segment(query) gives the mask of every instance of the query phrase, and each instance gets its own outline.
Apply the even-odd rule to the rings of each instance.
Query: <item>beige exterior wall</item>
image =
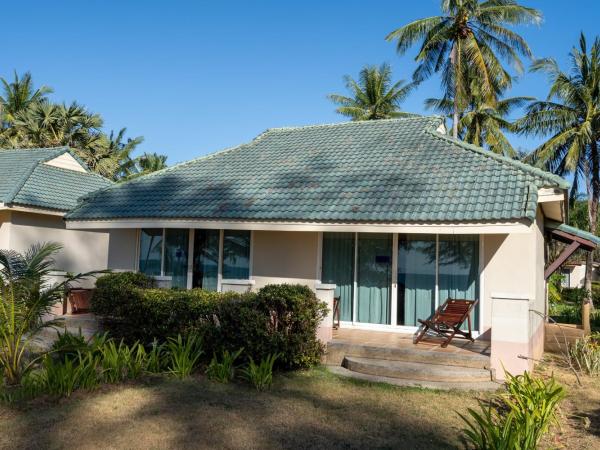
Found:
[[[133,271],[137,269],[138,230],[134,229],[113,229],[108,231],[110,235],[108,247],[108,260],[107,267],[112,270],[119,271]]]
[[[254,289],[259,289],[267,284],[280,283],[307,284],[311,289],[315,289],[315,282],[317,278],[318,256],[318,244],[319,240],[317,232],[291,232],[269,231],[253,231],[252,260],[252,278],[255,282]]]
[[[0,211],[0,249],[9,249],[9,243],[11,212],[9,211]]]
[[[511,371],[520,372],[533,368],[533,360],[540,358],[543,351],[543,329],[544,319],[539,313],[546,314],[546,286],[544,276],[545,257],[544,252],[543,215],[538,213],[535,223],[530,226],[530,234],[487,235],[483,237],[484,246],[483,305],[483,330],[489,329],[493,323],[504,323],[495,316],[506,314],[513,310],[515,314],[527,314],[520,323],[524,323],[527,329],[525,333],[518,335],[509,325],[502,330],[497,329],[492,331],[492,353],[496,345],[496,362],[500,368],[500,363]],[[516,358],[520,355],[533,359]]]
[[[55,265],[58,270],[72,272],[83,272],[106,269],[108,260],[108,232],[91,231],[66,230],[63,217],[12,211],[11,216],[11,222],[8,248],[22,252],[26,250],[35,243],[54,242],[61,244],[63,248],[55,258]]]

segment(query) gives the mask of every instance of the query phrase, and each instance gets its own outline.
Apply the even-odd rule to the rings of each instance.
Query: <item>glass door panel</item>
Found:
[[[218,275],[219,243],[220,235],[220,230],[200,229],[195,229],[194,234],[193,274],[192,281],[192,287],[213,291],[217,291]]]
[[[449,298],[474,300],[479,298],[479,238],[475,235],[439,235],[439,300],[441,304]],[[479,305],[477,305],[471,317],[473,330],[477,330],[479,321]]]
[[[189,231],[186,229],[165,229],[165,248],[164,271],[165,275],[172,277],[171,287],[183,288],[187,288],[188,256],[188,247]]]
[[[398,310],[397,321],[398,325],[413,326],[419,326],[418,319],[427,319],[432,315],[435,309],[436,265],[436,235],[398,235]]]
[[[357,321],[362,323],[385,324],[390,324],[391,269],[392,265],[392,234],[364,234],[360,233],[358,237],[357,262]]]
[[[353,307],[353,297],[354,259],[354,233],[341,233],[323,232],[322,251],[322,282],[336,284],[335,296],[340,298],[340,320],[345,321],[352,321]]]

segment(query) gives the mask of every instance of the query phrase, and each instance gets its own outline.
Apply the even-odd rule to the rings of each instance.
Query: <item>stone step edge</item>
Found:
[[[366,368],[371,367],[376,370],[379,368],[386,370],[394,371],[394,367],[387,367],[379,362],[394,362],[406,367],[398,367],[398,371],[408,370],[412,367],[417,366],[427,366],[423,369],[431,368],[435,371],[441,371],[441,375],[432,374],[432,377],[441,377],[450,375],[463,376],[470,373],[470,376],[474,378],[485,378],[490,381],[495,377],[491,370],[466,367],[460,367],[441,364],[434,364],[422,362],[404,361],[393,361],[376,358],[357,357],[349,356],[344,358],[342,363],[342,367],[354,372],[378,376],[384,376],[392,378],[407,379],[403,377],[395,377],[388,375],[380,375],[369,373],[355,369]],[[422,380],[425,381],[456,382],[461,382],[452,380],[444,379],[446,380]],[[356,367],[354,370],[348,365]],[[485,380],[476,380],[480,382]]]
[[[426,351],[407,348],[381,347],[358,344],[342,343],[337,342],[328,344],[328,350],[341,351],[347,356],[363,357],[368,358],[368,356],[363,356],[362,353],[372,351],[382,354],[382,349],[388,353],[377,357],[372,359],[380,359],[392,361],[410,361],[409,357],[416,357],[417,362],[424,362],[427,358],[435,356],[456,362],[455,364],[445,363],[456,367],[469,367],[460,365],[461,361],[463,363],[481,364],[481,368],[486,369],[490,369],[490,357],[486,355],[475,353],[472,355],[461,353]]]
[[[326,365],[327,370],[334,374],[342,377],[355,379],[375,383],[383,383],[393,385],[400,387],[409,387],[448,391],[458,390],[459,391],[496,391],[502,388],[503,384],[497,381],[475,382],[463,383],[465,382],[449,382],[429,381],[402,379],[354,372],[341,366]]]

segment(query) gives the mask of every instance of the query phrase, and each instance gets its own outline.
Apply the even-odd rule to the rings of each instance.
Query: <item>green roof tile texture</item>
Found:
[[[90,172],[85,173],[56,167],[44,164],[45,162],[55,158],[66,152],[71,152],[67,147],[48,149],[30,149],[0,150],[0,202],[9,205],[17,205],[67,211],[74,208],[80,198],[95,191],[113,185],[110,181],[100,176]]]
[[[446,137],[435,131],[443,121],[435,116],[414,118],[275,129],[268,130],[249,143],[175,166],[110,188],[92,196],[66,216],[68,220],[95,220],[129,218],[225,219],[229,220],[327,222],[416,222],[510,220],[535,217],[538,187],[568,187],[568,183],[561,178]]]

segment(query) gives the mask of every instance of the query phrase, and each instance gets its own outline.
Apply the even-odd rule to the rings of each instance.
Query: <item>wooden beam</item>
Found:
[[[547,279],[575,252],[581,245],[581,243],[577,241],[572,241],[570,245],[562,251],[562,252],[555,261],[552,262],[545,270],[544,275],[545,279]]]
[[[575,241],[581,244],[581,246],[588,250],[592,251],[596,248],[596,244],[588,240],[575,235],[558,230],[552,230],[551,232],[554,238],[562,242],[570,244],[571,242]]]

